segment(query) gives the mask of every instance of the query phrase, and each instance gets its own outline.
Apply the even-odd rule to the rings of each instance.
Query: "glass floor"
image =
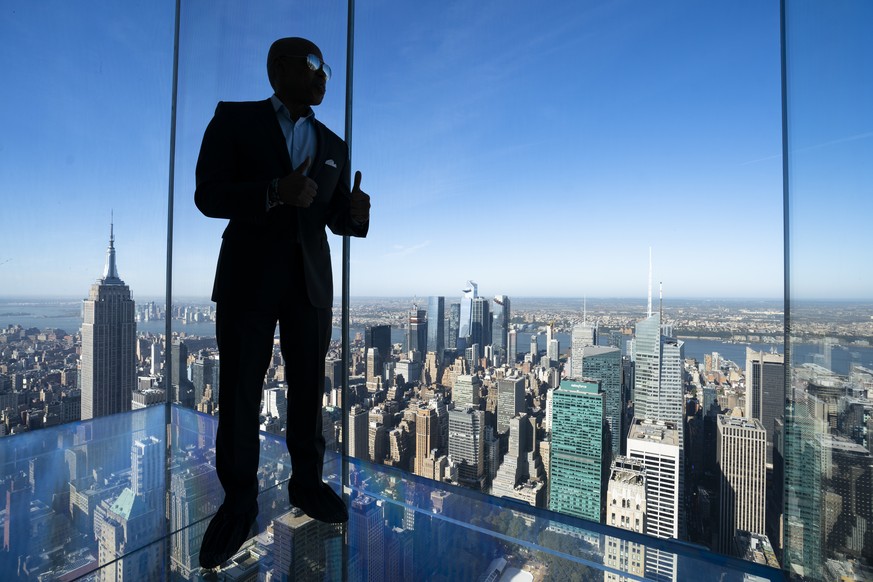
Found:
[[[203,572],[199,567],[199,548],[205,528],[223,497],[214,469],[214,437],[217,418],[179,407],[156,406],[127,413],[0,438],[0,522],[3,534],[0,571],[1,580],[257,580],[488,581],[751,580],[783,580],[782,571],[714,553],[697,546],[655,538],[546,511],[354,459],[348,459],[345,492],[349,499],[350,521],[345,526],[322,524],[288,506],[286,485],[291,469],[283,438],[262,432],[258,532],[232,559],[216,571]],[[329,454],[324,475],[339,492],[344,469],[341,455]]]

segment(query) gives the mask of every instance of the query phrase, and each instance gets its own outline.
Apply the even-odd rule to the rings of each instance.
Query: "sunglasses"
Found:
[[[283,55],[290,58],[301,58],[306,60],[307,67],[313,72],[322,71],[327,80],[330,80],[332,72],[330,66],[325,63],[317,56],[313,54],[309,54],[305,56],[299,55]]]

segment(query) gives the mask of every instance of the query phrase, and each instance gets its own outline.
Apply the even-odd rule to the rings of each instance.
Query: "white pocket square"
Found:
[[[335,168],[337,167],[335,162],[331,159],[328,159],[325,163],[326,166],[329,166]]]

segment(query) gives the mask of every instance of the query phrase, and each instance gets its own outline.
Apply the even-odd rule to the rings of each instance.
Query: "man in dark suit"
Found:
[[[259,414],[264,378],[271,357],[275,325],[279,321],[281,350],[289,370],[286,442],[291,456],[293,475],[289,484],[289,501],[317,520],[335,523],[348,521],[348,513],[342,498],[321,480],[324,450],[321,410],[324,381],[324,362],[331,335],[332,273],[326,226],[337,235],[366,236],[369,223],[369,196],[360,190],[360,171],[350,187],[347,145],[315,118],[311,107],[322,102],[330,72],[317,45],[303,38],[285,38],[272,43],[267,60],[268,77],[276,94],[260,102],[220,103],[204,135],[196,170],[195,204],[205,216],[230,220],[223,234],[212,298],[216,303],[216,334],[221,359],[218,427],[216,439],[217,473],[226,497],[205,533],[200,555],[201,566],[211,569],[231,557],[248,537],[258,512]]]

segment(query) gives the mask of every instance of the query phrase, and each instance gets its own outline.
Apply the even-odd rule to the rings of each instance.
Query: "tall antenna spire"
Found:
[[[109,245],[107,249],[107,255],[102,280],[103,284],[123,284],[119,276],[117,271],[115,250],[114,247],[114,212],[111,213],[110,236]]]
[[[662,324],[663,322],[663,289],[662,282],[659,281],[659,319]]]
[[[648,294],[647,313],[647,317],[652,317],[652,250],[649,246],[649,262],[648,285]]]

